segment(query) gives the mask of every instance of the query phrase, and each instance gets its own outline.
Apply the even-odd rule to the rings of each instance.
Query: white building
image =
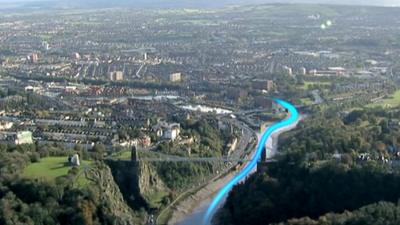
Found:
[[[293,71],[291,67],[285,66],[283,68],[283,72],[288,75],[292,76],[293,75]]]
[[[179,136],[180,132],[180,127],[172,127],[168,128],[164,134],[164,138],[173,141]]]
[[[171,74],[169,78],[171,82],[180,82],[182,79],[182,74],[180,73],[175,73]]]
[[[28,144],[32,144],[33,142],[32,136],[32,132],[28,131],[20,131],[22,132],[17,132],[15,140],[15,144],[17,145]]]
[[[307,69],[305,67],[301,67],[300,70],[300,74],[304,76],[307,75]]]
[[[30,86],[27,86],[24,88],[26,92],[29,92],[38,93],[43,89],[40,87],[34,86],[28,85]]]
[[[160,122],[151,129],[155,132],[157,132],[156,133],[158,137],[162,137],[163,139],[167,139],[173,141],[178,137],[179,137],[181,129],[179,123],[171,123],[171,124],[164,122]]]
[[[113,71],[115,72],[110,72],[109,75],[110,80],[113,81],[121,81],[125,78],[124,77],[123,71]]]
[[[230,143],[229,142],[227,146],[228,150],[228,156],[231,155],[232,152],[235,151],[236,148],[238,143],[238,139],[236,137],[232,139]]]

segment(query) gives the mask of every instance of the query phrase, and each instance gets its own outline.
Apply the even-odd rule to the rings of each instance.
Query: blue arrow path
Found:
[[[232,188],[235,185],[248,175],[250,174],[252,170],[257,166],[257,162],[261,155],[266,142],[273,132],[277,131],[279,129],[286,127],[295,123],[298,119],[299,115],[297,109],[290,103],[283,100],[278,99],[274,99],[275,102],[280,105],[284,108],[288,110],[289,114],[289,117],[279,122],[274,124],[267,129],[262,136],[255,153],[252,159],[245,167],[242,171],[241,171],[222,188],[217,194],[209,206],[204,217],[203,221],[203,225],[208,225],[212,218],[211,218],[214,214],[217,207],[223,199],[229,192]]]

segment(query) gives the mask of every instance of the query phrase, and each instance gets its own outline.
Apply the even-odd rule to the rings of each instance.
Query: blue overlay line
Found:
[[[257,162],[261,155],[266,142],[273,132],[274,132],[281,128],[286,127],[295,123],[298,119],[299,115],[297,109],[290,103],[283,100],[277,99],[273,99],[276,103],[280,105],[284,108],[289,111],[289,117],[277,123],[276,123],[269,127],[267,129],[263,134],[255,152],[254,156],[251,160],[245,167],[242,171],[241,171],[223,187],[221,189],[214,198],[207,210],[203,220],[203,225],[208,225],[212,218],[211,218],[220,203],[233,187],[235,185],[240,182],[244,178],[251,173],[251,171],[257,166]]]

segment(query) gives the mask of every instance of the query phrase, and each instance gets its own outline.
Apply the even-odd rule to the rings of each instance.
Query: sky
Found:
[[[80,4],[87,5],[100,3],[100,5],[109,6],[129,5],[132,6],[161,6],[159,7],[168,6],[183,6],[181,7],[190,6],[220,6],[236,4],[246,4],[269,3],[313,3],[342,4],[365,5],[397,6],[400,6],[400,0],[0,0],[0,3],[24,3],[47,2],[50,6],[53,2],[56,6],[56,4]]]

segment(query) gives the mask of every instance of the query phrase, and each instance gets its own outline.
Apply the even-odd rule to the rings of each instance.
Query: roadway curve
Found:
[[[232,187],[240,182],[250,174],[256,168],[259,157],[260,158],[263,149],[266,143],[273,133],[286,128],[294,125],[298,122],[299,116],[297,109],[291,104],[283,100],[278,99],[274,99],[275,102],[280,105],[284,108],[288,110],[290,116],[279,122],[274,124],[267,129],[263,134],[255,152],[250,162],[248,162],[246,166],[221,189],[214,198],[209,206],[203,219],[203,225],[207,225],[210,224],[211,219],[218,207],[232,188]]]

